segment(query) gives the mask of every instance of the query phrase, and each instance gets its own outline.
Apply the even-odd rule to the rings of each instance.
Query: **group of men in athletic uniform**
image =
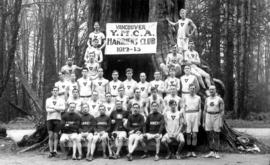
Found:
[[[104,72],[100,64],[103,58],[99,53],[104,46],[104,34],[99,31],[99,23],[94,24],[95,31],[90,34],[89,46],[85,56],[85,67],[82,68],[75,65],[70,57],[67,61],[67,65],[63,66],[59,75],[59,79],[52,90],[52,96],[46,100],[47,122],[47,127],[49,134],[49,148],[50,152],[49,157],[53,157],[57,156],[58,135],[61,134],[59,143],[65,159],[68,159],[67,145],[72,145],[72,159],[77,160],[82,159],[82,145],[86,144],[87,148],[86,156],[86,160],[91,161],[93,160],[97,144],[101,144],[104,158],[107,158],[107,150],[110,158],[118,159],[121,155],[122,148],[127,141],[127,158],[129,161],[133,160],[133,154],[140,144],[144,152],[141,158],[149,157],[148,152],[147,144],[151,141],[155,142],[156,151],[154,160],[159,160],[161,144],[164,146],[167,152],[165,159],[176,158],[181,160],[182,154],[181,152],[186,142],[188,151],[185,157],[196,157],[195,149],[197,145],[197,135],[199,126],[202,125],[206,131],[209,143],[210,153],[204,156],[219,158],[219,135],[223,120],[224,110],[224,104],[222,98],[218,96],[215,86],[211,85],[210,80],[207,84],[209,91],[209,96],[206,98],[203,112],[201,105],[201,98],[197,95],[200,85],[205,88],[196,74],[198,72],[202,73],[197,66],[200,62],[199,56],[194,49],[191,43],[190,50],[186,50],[184,53],[188,60],[184,63],[178,63],[182,59],[177,57],[177,49],[186,42],[186,38],[183,38],[182,31],[178,36],[179,41],[178,46],[172,48],[173,53],[167,57],[167,71],[168,77],[163,81],[161,72],[157,71],[153,74],[154,79],[148,83],[146,73],[143,72],[139,74],[139,83],[133,79],[133,68],[126,68],[126,80],[123,81],[119,80],[119,72],[116,70],[112,71],[112,80],[110,81],[103,77]],[[182,30],[187,26],[194,24],[189,19],[185,18],[185,10],[180,10],[180,16],[184,19],[178,22],[179,26],[184,26]],[[180,65],[184,65],[184,74],[178,79],[177,73],[182,66]],[[80,70],[82,77],[76,78],[76,70]],[[176,144],[177,148],[175,151],[171,144]]]

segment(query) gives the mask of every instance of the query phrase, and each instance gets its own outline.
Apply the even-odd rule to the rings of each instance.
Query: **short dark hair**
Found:
[[[128,73],[128,72],[132,72],[133,74],[133,69],[131,68],[127,68],[125,72]]]

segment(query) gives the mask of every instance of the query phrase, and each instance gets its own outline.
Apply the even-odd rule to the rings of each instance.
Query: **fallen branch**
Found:
[[[18,153],[22,153],[35,149],[39,147],[44,143],[47,142],[48,138],[48,135],[44,140],[38,143],[32,145],[18,152]]]

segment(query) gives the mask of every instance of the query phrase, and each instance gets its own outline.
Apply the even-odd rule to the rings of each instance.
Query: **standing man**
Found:
[[[191,19],[187,18],[186,17],[186,11],[185,9],[181,9],[179,12],[179,14],[181,18],[176,23],[172,22],[167,18],[168,23],[174,26],[178,25],[177,40],[178,49],[183,52],[187,50],[188,50],[188,45],[190,36],[195,32],[197,28],[196,26]],[[191,33],[190,31],[191,28]]]
[[[93,81],[93,90],[97,91],[99,95],[99,99],[103,102],[106,100],[105,97],[105,93],[108,92],[109,81],[103,77],[104,73],[102,68],[99,68],[98,71],[98,78],[94,80]]]
[[[126,94],[125,96],[125,88],[122,86],[118,88],[118,93],[120,94],[116,97],[116,101],[117,100],[121,101],[123,108],[123,110],[127,110],[129,98]]]
[[[105,35],[100,31],[100,27],[99,22],[95,22],[94,25],[94,31],[89,34],[89,38],[88,43],[87,41],[88,46],[93,46],[93,40],[96,39],[98,40],[98,47],[99,49],[103,49],[104,48],[106,44],[105,39]]]
[[[85,68],[83,69],[82,70],[82,77],[77,80],[79,88],[80,96],[80,97],[84,102],[88,102],[91,97],[92,93],[92,83],[87,76],[87,74],[88,70]]]
[[[165,128],[167,133],[163,136],[162,141],[167,150],[167,155],[165,158],[165,159],[169,159],[174,156],[172,156],[172,152],[169,146],[170,142],[171,144],[173,140],[177,142],[178,144],[178,148],[175,154],[177,159],[181,159],[180,154],[181,151],[185,143],[185,141],[184,136],[182,132],[183,132],[184,119],[183,114],[181,114],[179,110],[178,112],[176,108],[177,106],[177,102],[174,100],[170,100],[169,102],[170,110],[166,112],[165,112],[164,116],[165,124]]]
[[[95,117],[98,117],[100,115],[99,108],[99,106],[103,103],[99,100],[98,93],[95,91],[93,91],[91,99],[88,101],[88,104],[90,109],[89,113]]]
[[[132,105],[132,114],[128,116],[127,127],[129,136],[128,141],[128,151],[129,153],[127,155],[128,161],[132,161],[133,160],[132,155],[139,143],[141,144],[144,150],[144,155],[140,158],[146,158],[147,156],[147,150],[146,145],[143,140],[143,133],[142,135],[144,124],[144,117],[139,113],[140,107],[140,105],[136,103]]]
[[[146,81],[146,75],[143,71],[141,74],[140,72],[140,81],[137,85],[138,89],[139,88],[141,92],[141,96],[144,100],[145,99],[147,98],[149,93],[147,92],[149,92],[149,88],[150,86],[149,82]]]
[[[100,67],[99,62],[98,64],[95,60],[95,56],[92,52],[90,55],[89,53],[89,62],[85,62],[85,66],[88,70],[88,76],[91,81],[95,80],[97,78],[98,74],[98,68]]]
[[[59,89],[56,87],[54,87],[52,91],[52,97],[46,99],[46,103],[47,121],[47,128],[49,136],[49,143],[48,141],[49,147],[49,152],[50,150],[49,158],[54,157],[57,155],[58,136],[61,128],[61,111],[62,113],[65,109],[65,102],[62,98],[58,97],[58,93]]]
[[[158,112],[159,106],[160,105],[156,102],[152,102],[151,105],[151,109],[152,113],[148,116],[145,123],[144,136],[146,141],[155,140],[156,144],[156,154],[154,160],[157,161],[159,160],[159,154],[161,141],[163,129],[164,129],[164,118],[162,114]]]
[[[119,95],[118,90],[120,86],[123,86],[122,82],[118,79],[119,77],[119,72],[116,70],[115,69],[112,73],[112,78],[113,80],[109,82],[109,89],[113,99],[114,101],[118,95]]]
[[[132,98],[134,95],[134,90],[137,86],[137,82],[132,78],[133,74],[133,69],[129,68],[127,68],[126,71],[126,75],[127,79],[123,82],[125,90],[125,94],[130,98]]]
[[[177,104],[176,109],[178,112],[182,107],[182,98],[177,95],[177,91],[175,86],[171,86],[169,89],[170,93],[164,98],[164,102],[165,108],[163,112],[163,113],[171,109],[169,105],[170,100],[174,100],[176,103]]]
[[[180,78],[181,86],[182,87],[181,90],[182,98],[183,98],[188,95],[189,95],[190,91],[189,93],[189,86],[190,84],[194,84],[195,86],[196,94],[199,90],[199,85],[198,81],[196,77],[190,73],[190,67],[191,66],[187,65],[184,68],[184,72],[185,74]]]
[[[163,97],[163,93],[165,92],[165,85],[163,80],[161,80],[161,73],[158,71],[157,70],[154,74],[154,81],[153,79],[150,83],[150,88],[151,86],[150,90],[153,86],[154,87],[158,90],[157,91],[159,96],[162,97]],[[148,91],[150,92],[152,91]]]
[[[120,158],[120,152],[122,148],[124,142],[127,138],[127,134],[126,130],[124,126],[124,124],[126,124],[129,114],[129,112],[124,110],[123,110],[121,101],[120,100],[116,100],[116,109],[112,112],[110,116],[112,124],[112,128],[113,132],[112,131],[113,136],[115,133],[116,137],[115,141],[117,149],[115,156],[115,160],[116,159]]]
[[[68,98],[72,97],[72,93],[73,89],[79,89],[79,86],[76,80],[76,75],[75,74],[71,74],[70,83],[69,81],[68,88]]]
[[[187,125],[186,130],[187,137],[186,141],[188,149],[187,157],[196,157],[196,155],[194,151],[196,146],[197,146],[197,141],[198,129],[200,124],[201,114],[201,100],[200,96],[196,95],[195,89],[195,85],[194,84],[190,84],[189,87],[190,94],[185,97],[184,100],[183,112],[184,112]]]
[[[203,125],[207,134],[209,145],[210,151],[211,152],[204,157],[210,158],[208,157],[214,157],[219,160],[220,156],[218,153],[220,144],[220,134],[221,128],[223,125],[224,107],[224,103],[222,98],[217,95],[216,91],[216,87],[213,85],[209,87],[210,96],[206,98],[205,103],[203,121]]]
[[[65,156],[64,158],[65,160],[68,159],[68,153],[65,147],[66,147],[69,142],[72,142],[73,150],[72,155],[72,159],[74,160],[78,159],[79,160],[81,159],[82,155],[79,155],[77,159],[76,155],[78,142],[78,135],[81,122],[81,118],[80,117],[75,111],[76,106],[75,103],[71,103],[67,112],[65,112],[62,116],[61,124],[62,128],[61,130],[62,134],[60,138],[60,145],[61,149]]]

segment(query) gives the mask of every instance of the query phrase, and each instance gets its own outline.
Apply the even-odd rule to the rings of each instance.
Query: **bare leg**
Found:
[[[54,150],[52,150],[56,153],[57,153],[58,139],[58,133],[54,133]]]

